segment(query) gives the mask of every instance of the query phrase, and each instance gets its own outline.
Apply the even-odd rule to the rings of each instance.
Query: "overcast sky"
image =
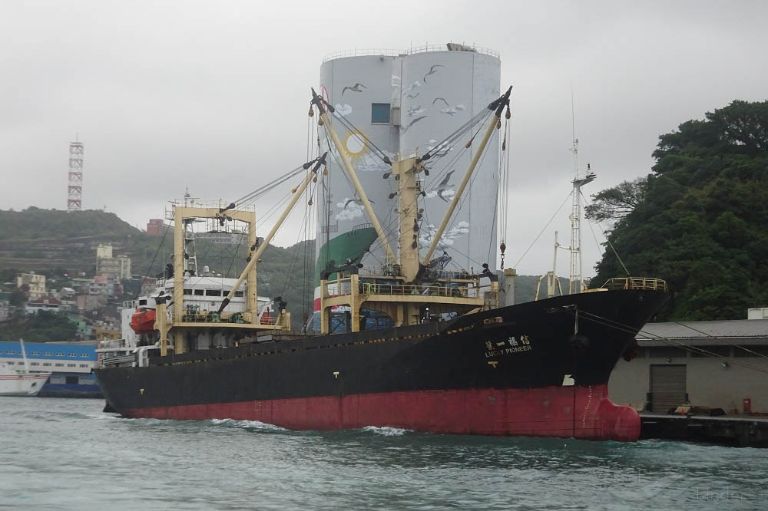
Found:
[[[167,200],[181,197],[187,185],[194,196],[230,201],[305,161],[308,90],[319,82],[319,66],[326,55],[353,48],[402,48],[455,41],[495,49],[502,59],[502,87],[514,84],[507,267],[517,261],[568,194],[573,171],[571,144],[571,93],[573,89],[581,162],[590,162],[599,179],[584,190],[590,193],[648,173],[658,136],[735,99],[768,100],[768,1],[603,1],[555,2],[386,0],[378,2],[132,1],[0,1],[0,209],[66,208],[68,144],[77,134],[85,146],[83,207],[107,210],[143,229],[148,218],[161,217]],[[568,242],[568,205],[517,268],[524,275],[549,270],[554,229]],[[586,224],[583,237],[585,275],[589,275],[601,252]],[[295,231],[278,238],[278,245],[295,243]],[[562,253],[559,273],[567,274],[567,254]]]

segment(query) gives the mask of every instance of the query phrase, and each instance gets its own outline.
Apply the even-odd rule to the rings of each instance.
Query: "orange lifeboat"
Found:
[[[138,334],[152,332],[154,329],[154,325],[156,317],[156,311],[153,309],[137,309],[132,316],[130,322],[131,328]]]

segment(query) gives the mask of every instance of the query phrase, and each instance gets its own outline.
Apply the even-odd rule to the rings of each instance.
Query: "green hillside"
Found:
[[[753,103],[735,101],[728,106],[707,114],[705,120],[691,120],[680,125],[677,131],[662,135],[654,155],[656,162],[649,177],[598,193],[590,214],[594,218],[612,219],[616,222],[609,238],[633,276],[658,276],[667,280],[673,292],[673,301],[660,318],[681,320],[744,319],[748,307],[768,306],[768,202],[768,102]],[[607,251],[598,265],[597,281],[625,273],[612,251]]]

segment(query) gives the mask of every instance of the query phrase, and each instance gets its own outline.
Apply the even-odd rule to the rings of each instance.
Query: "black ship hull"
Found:
[[[152,359],[149,367],[115,367],[96,370],[108,403],[122,416],[179,419],[231,418],[262,421],[294,429],[343,429],[370,426],[391,426],[424,431],[474,434],[564,436],[601,439],[635,440],[639,435],[640,421],[634,409],[613,405],[607,398],[607,381],[617,360],[634,343],[634,336],[666,300],[665,293],[646,290],[613,290],[576,294],[480,312],[449,321],[381,330],[273,342],[242,343],[239,347],[195,352]]]

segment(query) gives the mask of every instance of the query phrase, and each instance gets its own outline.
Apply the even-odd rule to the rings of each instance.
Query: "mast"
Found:
[[[572,99],[572,144],[571,151],[573,155],[575,171],[575,176],[572,182],[573,186],[572,195],[572,208],[570,216],[571,229],[570,254],[569,294],[580,293],[584,290],[582,271],[581,242],[581,230],[580,226],[581,216],[581,187],[587,184],[595,179],[595,174],[590,171],[590,164],[587,164],[587,174],[581,179],[578,158],[578,139],[575,135],[575,118],[573,108],[573,96]]]
[[[25,369],[25,372],[28,373],[29,371],[29,365],[26,353],[24,341],[21,337],[19,340],[22,356]]]
[[[416,175],[423,167],[414,157],[403,160],[398,160],[392,164],[392,172],[399,176],[399,185],[398,189],[399,199],[398,209],[400,217],[399,250],[401,273],[406,282],[413,282],[418,275],[420,267],[418,237],[418,199],[420,191]]]
[[[350,160],[345,149],[332,125],[331,121],[327,114],[327,110],[332,108],[312,89],[312,98],[311,103],[317,107],[319,112],[321,122],[324,127],[326,132],[330,137],[340,156],[344,170],[351,182],[358,195],[369,218],[381,242],[385,249],[387,260],[393,262],[397,260],[389,242],[388,238],[373,208]]]
[[[424,264],[428,264],[432,257],[449,222],[478,163],[494,130],[500,128],[500,120],[502,112],[505,106],[509,109],[509,98],[512,87],[510,86],[504,95],[488,105],[488,110],[495,110],[494,116],[491,119],[483,135],[478,149],[475,153],[465,174],[450,204],[423,260]]]
[[[557,266],[557,252],[560,246],[558,239],[558,234],[555,230],[555,237],[553,253],[553,262],[552,271],[548,273],[547,278],[547,297],[551,298],[555,296],[556,286],[559,287],[559,280],[557,276],[556,270]]]

